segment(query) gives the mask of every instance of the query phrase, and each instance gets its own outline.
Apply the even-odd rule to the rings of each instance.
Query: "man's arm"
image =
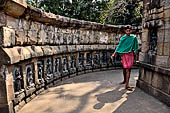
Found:
[[[113,59],[113,58],[117,52],[116,51],[112,54],[111,59]]]

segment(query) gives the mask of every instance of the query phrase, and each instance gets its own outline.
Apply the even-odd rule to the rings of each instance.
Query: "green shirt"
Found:
[[[120,41],[115,51],[119,53],[121,55],[123,55],[123,53],[128,53],[134,51],[134,53],[135,55],[138,49],[138,41],[136,36],[134,35],[129,35],[131,36],[123,35],[125,36],[121,37]]]

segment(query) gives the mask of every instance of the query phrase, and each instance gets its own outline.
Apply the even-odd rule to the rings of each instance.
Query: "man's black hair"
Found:
[[[124,27],[124,30],[131,29],[132,31],[132,27],[129,25],[128,25]]]

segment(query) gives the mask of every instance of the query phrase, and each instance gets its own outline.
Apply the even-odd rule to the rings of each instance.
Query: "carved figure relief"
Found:
[[[59,73],[59,58],[55,58],[54,65],[54,67],[55,73]]]
[[[79,56],[78,62],[78,66],[81,67],[83,66],[83,54],[80,53]]]
[[[71,64],[70,68],[73,69],[75,68],[75,56],[71,56],[71,59],[70,64]]]
[[[13,76],[14,90],[15,94],[18,94],[24,91],[23,86],[23,79],[21,73],[20,68],[18,68],[16,67],[13,71]]]
[[[35,84],[34,83],[33,70],[32,66],[31,65],[27,65],[29,66],[26,66],[26,78],[27,88],[30,88],[34,86]]]
[[[93,57],[93,61],[95,65],[99,65],[100,63],[99,54],[97,53],[95,53]]]
[[[104,50],[102,53],[102,63],[105,64],[107,63],[107,54]]]
[[[44,69],[43,62],[42,61],[38,61],[37,63],[38,77],[38,82],[39,84],[44,83],[44,72],[43,74]]]
[[[48,58],[46,64],[46,68],[47,76],[47,80],[54,78],[53,77],[52,67],[52,63],[51,58]]]
[[[67,58],[65,56],[63,59],[63,72],[67,72],[68,71],[67,68]]]
[[[88,66],[92,64],[91,55],[92,54],[88,53],[86,55],[86,65]]]
[[[158,29],[154,28],[150,30],[150,40],[149,49],[149,53],[154,54],[158,53],[157,52],[157,30]]]

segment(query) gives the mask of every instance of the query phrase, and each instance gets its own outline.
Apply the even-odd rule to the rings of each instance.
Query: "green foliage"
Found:
[[[72,0],[72,2],[69,1],[71,0],[44,0],[40,2],[39,7],[40,8],[47,12],[49,12],[60,15],[68,17],[75,18],[80,20],[84,20],[91,21],[100,22],[100,18],[99,18],[102,11],[106,6],[106,4],[109,2],[106,0],[101,1],[87,0]]]
[[[108,24],[122,25],[126,24],[135,25],[140,25],[142,21],[142,4],[143,6],[142,2],[140,2],[136,0],[111,0],[107,5],[107,9],[103,11],[100,17],[101,23]]]
[[[33,0],[26,0],[27,4],[31,5],[35,7],[36,5],[35,1]]]

